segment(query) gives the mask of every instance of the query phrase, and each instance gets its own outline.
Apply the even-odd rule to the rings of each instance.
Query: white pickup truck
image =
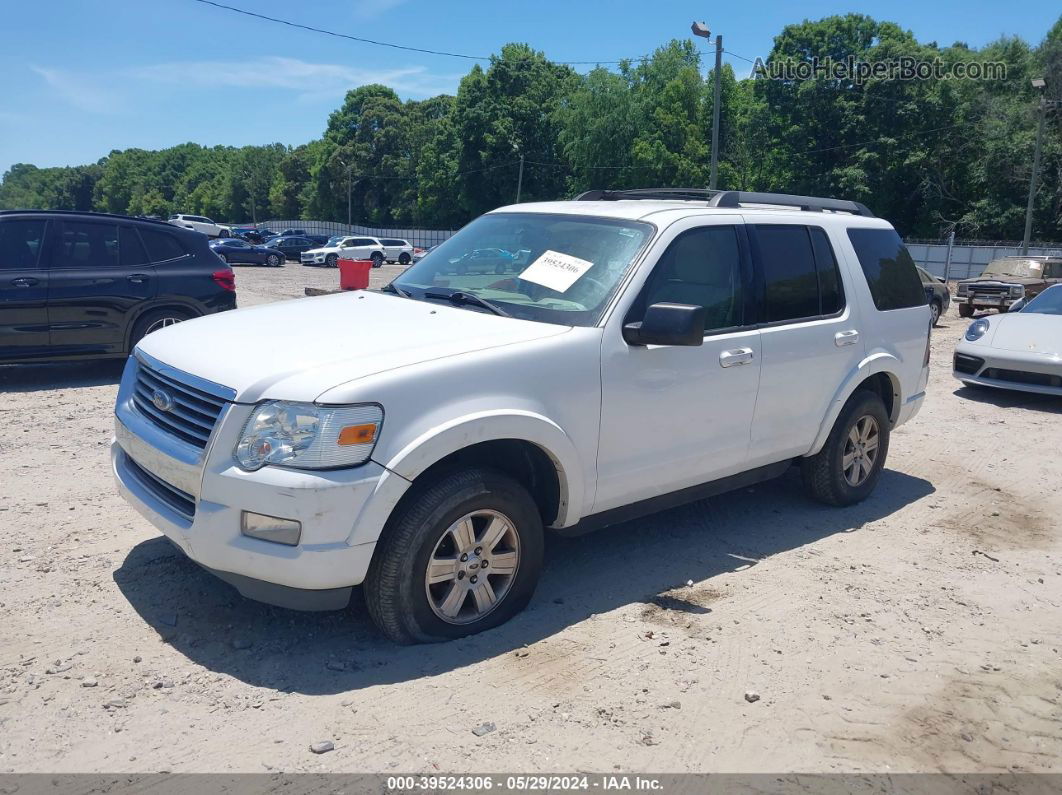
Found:
[[[436,641],[481,631],[509,619],[530,600],[542,567],[544,528],[575,534],[771,478],[798,464],[812,496],[844,506],[870,494],[886,461],[890,432],[918,412],[927,383],[930,311],[914,265],[893,228],[855,202],[782,195],[663,190],[585,193],[579,200],[501,207],[468,225],[384,288],[259,306],[186,322],[148,335],[128,361],[117,400],[113,468],[125,499],[190,557],[254,599],[301,609],[341,608],[360,584],[371,616],[386,635],[398,642]],[[487,247],[507,250],[514,265],[505,272],[454,273],[452,261]]]

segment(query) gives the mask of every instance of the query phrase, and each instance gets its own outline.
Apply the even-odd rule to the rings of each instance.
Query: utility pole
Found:
[[[721,35],[717,35],[715,41],[715,59],[713,77],[713,117],[711,147],[711,161],[709,181],[709,190],[715,190],[717,185],[718,165],[719,133],[721,102],[721,73],[723,48]],[[711,34],[707,23],[694,21],[690,27],[694,35],[702,38],[709,39]]]
[[[352,179],[351,166],[347,167],[348,197],[348,227],[351,227],[352,223]]]
[[[721,92],[722,36],[717,34],[716,39],[715,61],[714,72],[713,119],[711,149],[711,162],[709,184],[709,189],[716,190],[717,182],[719,138]]]
[[[1046,101],[1043,94],[1046,83],[1041,77],[1032,80],[1033,87],[1039,89],[1039,115],[1038,126],[1027,207],[1023,240],[1021,250],[1022,256],[1027,255],[1031,236],[1033,211],[1038,179],[1046,111]]]
[[[520,163],[516,196],[516,203],[520,203],[522,188],[522,184],[524,169],[524,163],[525,157],[522,153],[520,156]]]

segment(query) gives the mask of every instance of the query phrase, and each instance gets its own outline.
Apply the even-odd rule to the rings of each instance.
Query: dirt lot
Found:
[[[360,604],[335,614],[299,614],[252,603],[187,561],[116,495],[108,466],[118,364],[0,367],[0,771],[315,771],[446,772],[591,771],[1062,771],[1062,401],[961,388],[950,376],[950,354],[965,324],[953,312],[935,333],[931,393],[921,416],[895,434],[887,468],[873,499],[850,509],[830,509],[808,501],[793,473],[773,483],[576,539],[550,539],[545,576],[528,611],[500,630],[446,645],[397,649],[377,636]],[[303,286],[336,284],[336,272],[288,265],[281,271],[239,267],[237,279],[242,305],[300,296]],[[334,752],[314,756],[309,744],[334,740]],[[486,722],[497,727],[481,737],[471,731]]]

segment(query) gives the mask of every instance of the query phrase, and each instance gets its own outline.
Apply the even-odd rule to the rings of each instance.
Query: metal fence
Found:
[[[300,229],[309,234],[333,236],[344,235],[362,235],[380,238],[398,238],[407,240],[416,247],[428,248],[444,241],[454,234],[454,230],[394,229],[388,229],[346,224],[334,222],[305,220],[269,220],[257,224],[258,227],[267,228],[275,232],[280,232],[286,229]]]
[[[948,242],[938,243],[921,243],[911,241],[906,244],[909,252],[916,263],[935,276],[954,280],[979,277],[989,262],[1003,257],[1020,255],[1021,250],[1020,244],[968,245],[954,244],[950,245],[950,267],[949,263],[949,246]],[[1036,246],[1030,246],[1027,253],[1031,256],[1062,256],[1062,244],[1048,244]]]

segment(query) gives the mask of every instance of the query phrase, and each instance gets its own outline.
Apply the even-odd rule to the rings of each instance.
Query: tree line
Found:
[[[707,185],[714,78],[704,79],[701,53],[692,41],[673,40],[644,59],[580,74],[524,44],[509,44],[484,68],[476,64],[461,81],[456,94],[403,102],[392,89],[378,84],[354,88],[328,119],[322,138],[297,146],[202,147],[191,142],[159,151],[115,150],[95,164],[51,169],[18,163],[5,173],[0,188],[0,208],[63,208],[164,216],[177,211],[232,222],[303,218],[346,222],[349,210],[352,222],[381,227],[455,228],[484,211],[515,201],[522,157],[521,201],[559,199],[590,188]],[[767,62],[798,64],[816,57],[874,62],[909,57],[925,62],[1005,64],[1006,79],[853,80],[826,75],[807,79],[738,79],[729,64],[722,69],[719,187],[841,197],[863,201],[907,236],[936,238],[953,229],[960,238],[1021,239],[1036,131],[1038,94],[1030,78],[1045,77],[1048,99],[1062,99],[1062,17],[1036,46],[1011,36],[976,50],[959,41],[948,46],[921,42],[897,24],[852,14],[786,26],[775,39]],[[1039,191],[1035,203],[1034,238],[1062,241],[1062,110],[1047,111]]]

